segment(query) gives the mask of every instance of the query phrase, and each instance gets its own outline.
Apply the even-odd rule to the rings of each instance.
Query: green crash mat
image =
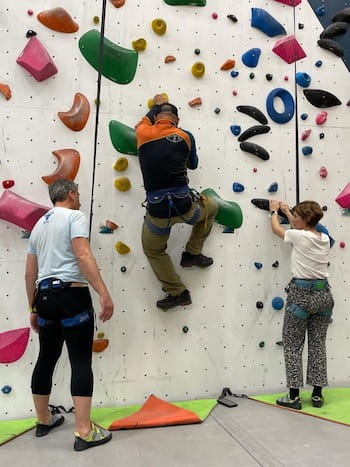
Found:
[[[313,407],[311,401],[311,391],[301,391],[302,410],[294,410],[298,412],[345,425],[350,425],[350,388],[325,388],[322,393],[325,400],[323,407],[319,408]],[[248,398],[261,402],[275,406],[279,408],[284,408],[276,404],[276,399],[286,394],[286,392],[274,394],[266,395],[249,396]]]
[[[36,418],[31,418],[27,419],[13,420],[0,421],[0,445],[1,445],[22,434],[29,430],[33,429],[36,425]]]

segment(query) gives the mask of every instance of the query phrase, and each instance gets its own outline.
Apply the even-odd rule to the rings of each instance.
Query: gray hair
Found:
[[[69,191],[78,192],[78,185],[72,181],[67,179],[58,179],[49,185],[49,195],[52,202],[54,204],[57,202],[65,201],[67,199]]]

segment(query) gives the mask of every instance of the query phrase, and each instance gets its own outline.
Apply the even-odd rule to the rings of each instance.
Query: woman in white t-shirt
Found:
[[[306,332],[308,336],[307,384],[314,386],[311,399],[313,407],[322,407],[324,400],[322,394],[322,388],[327,385],[326,335],[334,304],[328,281],[328,270],[330,247],[330,236],[320,232],[316,228],[318,223],[323,216],[323,212],[319,204],[313,201],[306,201],[299,203],[290,211],[287,203],[274,200],[270,200],[270,208],[271,226],[273,233],[285,241],[292,244],[291,261],[292,279],[287,288],[287,297],[283,328],[283,338],[287,385],[290,393],[275,401],[279,405],[299,410],[302,408],[299,390],[303,385],[302,353],[304,347]],[[287,216],[292,228],[288,231],[280,226],[278,214],[279,209]]]

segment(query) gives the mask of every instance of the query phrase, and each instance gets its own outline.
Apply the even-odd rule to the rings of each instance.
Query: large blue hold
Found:
[[[258,64],[261,53],[261,49],[259,48],[252,48],[243,54],[241,58],[243,63],[248,67],[253,68],[257,66]]]
[[[251,26],[256,28],[260,30],[270,37],[274,37],[280,35],[285,35],[286,31],[284,27],[265,10],[258,8],[252,8],[251,10],[252,14],[251,19]]]
[[[284,304],[284,300],[280,297],[274,297],[272,301],[272,305],[273,309],[277,310],[281,310],[283,308]]]
[[[296,76],[296,81],[298,85],[305,88],[309,86],[311,82],[311,76],[308,74],[304,72],[297,72],[295,76]]]
[[[282,124],[286,123],[293,118],[295,106],[294,105],[294,100],[292,95],[286,89],[280,88],[276,88],[269,93],[267,97],[266,104],[267,111],[271,119],[277,123]],[[284,112],[277,112],[274,105],[274,99],[277,97],[282,100],[284,107]]]

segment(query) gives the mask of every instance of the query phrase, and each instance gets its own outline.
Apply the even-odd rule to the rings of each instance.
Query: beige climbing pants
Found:
[[[200,211],[198,219],[193,226],[190,238],[186,244],[185,249],[188,252],[195,255],[201,253],[205,241],[209,235],[218,209],[216,202],[209,198],[205,197],[201,197],[200,201],[193,203],[191,208],[187,213],[182,216],[176,216],[169,218],[157,218],[146,214],[142,230],[142,242],[143,250],[150,264],[153,271],[167,293],[174,296],[183,292],[186,288],[178,274],[176,272],[170,256],[166,253],[167,243],[170,233],[163,235],[159,235],[151,231],[147,223],[147,221],[158,227],[163,228],[170,227],[178,223],[186,223],[186,220],[190,220],[199,206]]]

